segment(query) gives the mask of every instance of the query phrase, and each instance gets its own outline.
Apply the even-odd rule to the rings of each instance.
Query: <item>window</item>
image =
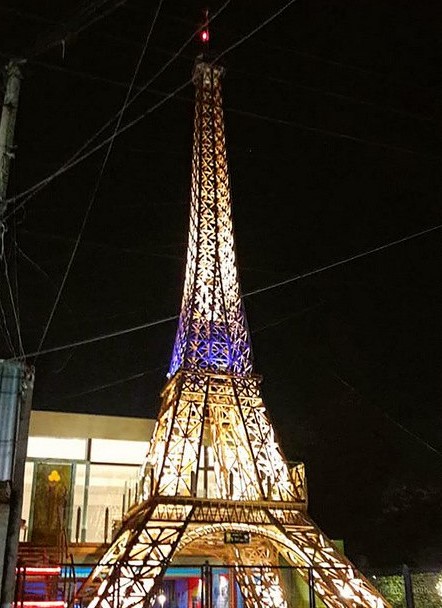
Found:
[[[49,458],[71,460],[85,460],[86,456],[86,439],[57,438],[49,437],[29,437],[28,441],[27,458],[37,458],[42,459]]]
[[[141,465],[146,455],[149,442],[100,439],[93,439],[91,450],[91,462],[103,462],[127,464]]]
[[[121,520],[122,515],[123,497],[126,482],[132,479],[138,468],[134,466],[103,465],[93,464],[90,467],[90,479],[88,495],[86,542],[105,542],[105,518],[106,508],[109,508],[109,526],[107,540],[109,543],[112,533],[112,528],[118,525]]]

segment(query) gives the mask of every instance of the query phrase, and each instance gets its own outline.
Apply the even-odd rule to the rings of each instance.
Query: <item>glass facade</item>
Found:
[[[123,508],[123,497],[125,493],[125,485],[139,468],[129,465],[91,464],[88,488],[86,531],[85,542],[109,541],[111,534],[111,530],[117,526],[117,522],[121,521]],[[108,522],[106,530],[106,509],[108,509]]]
[[[113,530],[121,520],[122,512],[128,505],[128,483],[136,479],[147,450],[148,442],[105,439],[88,439],[41,437],[29,437],[25,477],[21,540],[42,544],[54,545],[58,543],[57,534],[63,526],[70,542],[104,543],[111,540]],[[132,500],[136,497],[132,491]]]
[[[117,462],[121,464],[141,464],[146,454],[146,443],[137,441],[112,440],[106,439],[91,439],[91,461],[99,463],[113,463]]]
[[[50,437],[29,437],[28,442],[27,457],[40,459],[44,458],[53,459],[84,460],[86,459],[87,440],[83,439],[58,438]]]
[[[34,463],[28,461],[25,463],[24,484],[24,488],[22,510],[22,524],[21,528],[20,541],[28,541],[28,531],[31,508],[32,492],[34,468]]]
[[[235,579],[234,570],[228,567],[218,566],[191,566],[177,565],[168,568],[152,608],[210,608],[243,608],[244,604],[241,593]],[[91,567],[84,565],[75,565],[77,587],[79,588],[91,571]]]

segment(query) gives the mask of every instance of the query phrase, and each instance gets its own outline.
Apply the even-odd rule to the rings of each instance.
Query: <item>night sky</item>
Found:
[[[442,160],[442,9],[437,1],[298,0],[275,20],[225,57],[224,100],[238,258],[243,293],[267,286],[441,224]],[[256,372],[262,374],[264,397],[288,459],[306,462],[310,497],[310,512],[331,538],[345,538],[348,555],[364,566],[442,564],[442,426],[440,240],[439,230],[281,287],[244,299],[253,339]],[[184,270],[189,195],[194,88],[191,84],[116,140],[43,349],[167,318],[179,311]],[[86,3],[11,0],[0,5],[0,51],[3,64],[11,54],[32,57],[25,67],[16,134],[17,151],[9,186],[10,197],[21,192],[57,169],[121,107],[158,3],[129,0],[110,15],[48,51],[41,53],[46,41]],[[35,409],[156,417],[174,338],[175,322],[36,358]],[[103,149],[50,183],[13,215],[14,201],[8,208],[6,255],[12,292],[18,303],[24,351],[36,351],[103,164]],[[135,87],[142,86],[172,57],[201,21],[201,3],[164,0]],[[212,52],[223,51],[276,11],[283,3],[233,0],[211,26]],[[125,113],[122,125],[142,114],[189,78],[199,46],[194,40]],[[17,349],[16,333],[3,261],[0,294],[8,328]],[[0,357],[10,358],[2,319]],[[210,6],[212,13],[223,4],[217,0]]]

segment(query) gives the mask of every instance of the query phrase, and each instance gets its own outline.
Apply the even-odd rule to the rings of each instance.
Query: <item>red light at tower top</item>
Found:
[[[204,9],[204,18],[199,34],[200,41],[205,44],[209,43],[210,38],[209,25],[209,13],[208,9]]]

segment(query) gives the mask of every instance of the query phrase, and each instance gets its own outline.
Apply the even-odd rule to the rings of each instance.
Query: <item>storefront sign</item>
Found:
[[[224,542],[228,544],[250,544],[250,533],[245,531],[227,531],[224,535]]]

